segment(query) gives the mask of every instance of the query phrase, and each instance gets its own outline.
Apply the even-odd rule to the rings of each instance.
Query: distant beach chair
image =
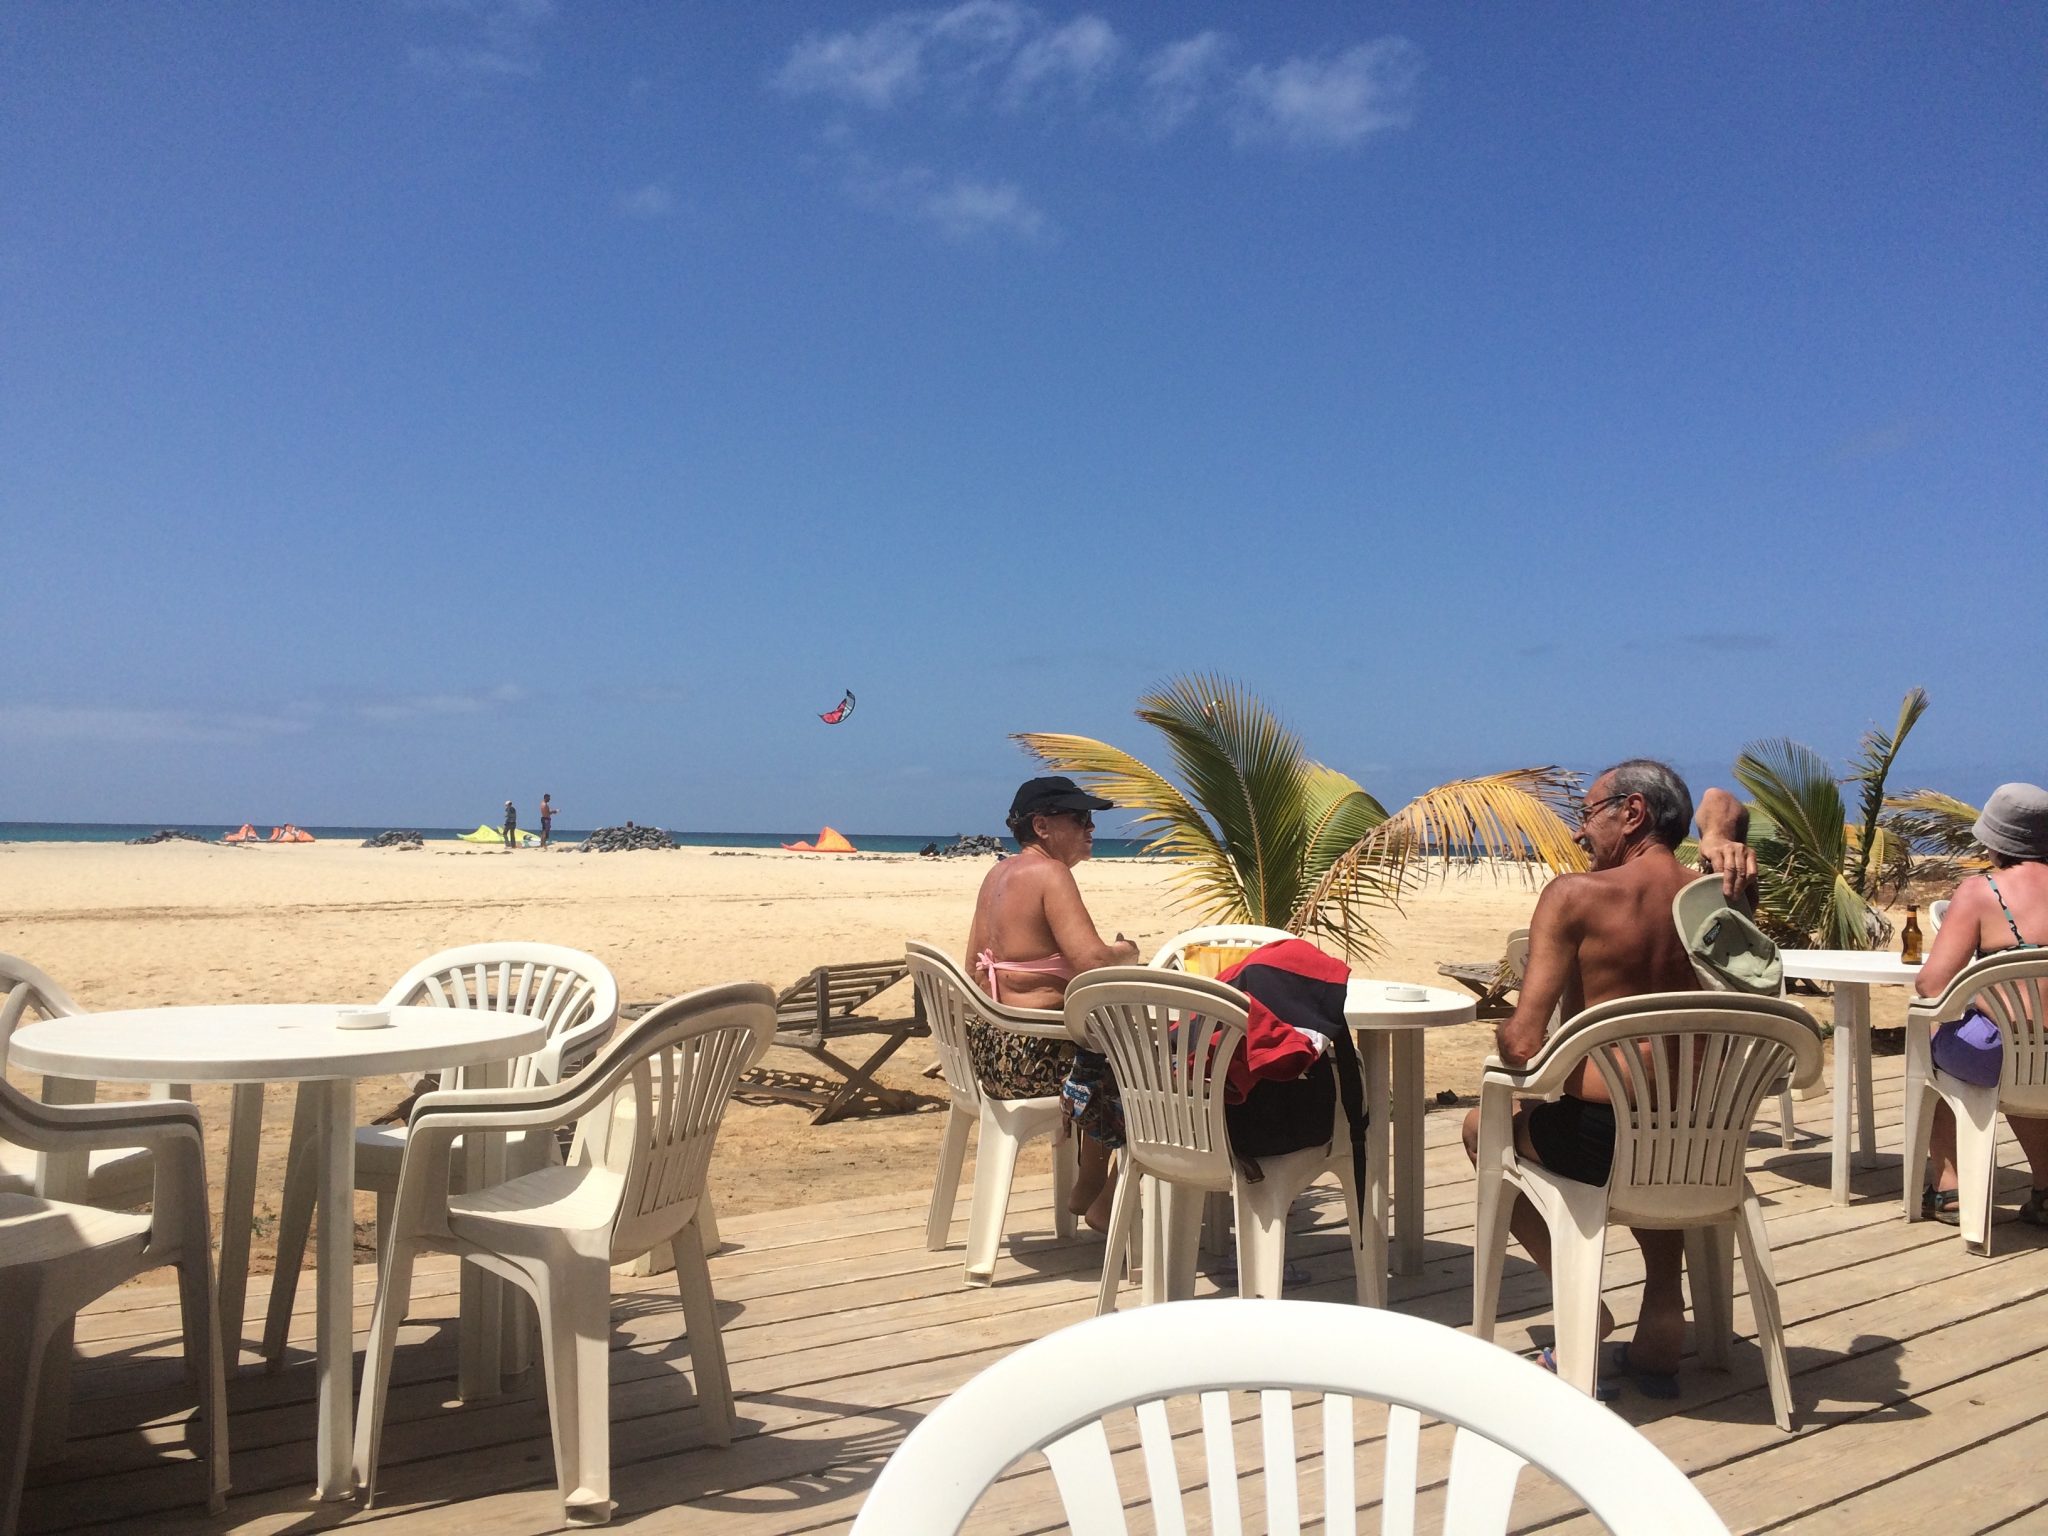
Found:
[[[812,1124],[826,1124],[844,1115],[865,1095],[888,1108],[882,1089],[873,1083],[874,1073],[910,1039],[930,1034],[921,1002],[913,993],[912,1011],[908,1017],[884,1018],[869,1010],[871,1003],[910,974],[905,958],[821,965],[781,992],[776,1001],[777,1028],[772,1046],[801,1051],[831,1070],[841,1080],[835,1085],[810,1086],[793,1082],[743,1082],[742,1090],[813,1107]],[[874,1050],[857,1064],[845,1060],[831,1048],[833,1043],[863,1036],[881,1036]]]
[[[1459,982],[1479,998],[1477,1012],[1480,1018],[1499,1017],[1509,1015],[1515,1006],[1514,997],[1520,986],[1527,953],[1527,928],[1520,928],[1511,933],[1502,959],[1498,961],[1448,962],[1437,966],[1440,975]]]

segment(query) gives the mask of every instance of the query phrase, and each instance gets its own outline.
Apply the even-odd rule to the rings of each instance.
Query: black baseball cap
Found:
[[[1093,811],[1113,808],[1113,802],[1082,790],[1071,778],[1055,775],[1034,778],[1025,782],[1016,792],[1009,813],[1011,819],[1042,813]]]

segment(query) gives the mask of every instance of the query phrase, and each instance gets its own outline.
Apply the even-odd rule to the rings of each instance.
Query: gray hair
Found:
[[[1595,779],[1611,778],[1610,795],[1639,795],[1645,800],[1652,835],[1667,847],[1675,849],[1684,841],[1689,831],[1694,809],[1691,793],[1681,777],[1667,764],[1646,757],[1619,762],[1597,774]]]

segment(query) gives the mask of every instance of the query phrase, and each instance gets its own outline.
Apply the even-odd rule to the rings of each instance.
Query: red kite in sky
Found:
[[[822,722],[832,725],[840,724],[849,717],[855,706],[855,694],[848,689],[839,704],[830,711],[819,716]]]

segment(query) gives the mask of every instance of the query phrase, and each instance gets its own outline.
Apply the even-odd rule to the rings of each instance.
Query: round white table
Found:
[[[1908,965],[1890,951],[1812,950],[1787,949],[1780,954],[1786,978],[1833,982],[1836,988],[1831,1179],[1832,1200],[1840,1205],[1849,1202],[1851,1133],[1854,1126],[1857,1167],[1876,1166],[1869,1003],[1872,985],[1910,986],[1918,975],[1920,964]]]
[[[1344,1015],[1355,1033],[1364,1068],[1368,1114],[1368,1220],[1379,1233],[1386,1234],[1390,1131],[1392,1147],[1393,1209],[1392,1272],[1411,1275],[1421,1270],[1424,1234],[1424,1117],[1426,1113],[1422,1033],[1425,1029],[1473,1022],[1477,1015],[1477,998],[1441,987],[1421,987],[1422,999],[1390,999],[1387,988],[1404,984],[1354,977],[1348,984]]]
[[[9,1040],[9,1064],[45,1074],[46,1102],[89,1102],[95,1080],[234,1084],[227,1187],[222,1201],[222,1320],[231,1359],[240,1328],[263,1088],[269,1082],[312,1082],[325,1089],[315,1097],[319,1168],[317,1270],[318,1421],[316,1495],[324,1500],[349,1496],[352,1455],[353,1217],[356,1082],[359,1078],[448,1067],[481,1069],[465,1075],[472,1086],[502,1085],[504,1063],[545,1043],[547,1025],[537,1018],[485,1010],[421,1006],[391,1008],[389,1027],[345,1030],[336,1024],[344,1004],[295,1004],[148,1008],[64,1017],[21,1026]],[[83,1199],[84,1158],[74,1156],[46,1162],[42,1191],[54,1199]],[[45,1377],[60,1399],[42,1399],[45,1412],[69,1400],[62,1381]],[[49,1353],[68,1363],[68,1339]]]

